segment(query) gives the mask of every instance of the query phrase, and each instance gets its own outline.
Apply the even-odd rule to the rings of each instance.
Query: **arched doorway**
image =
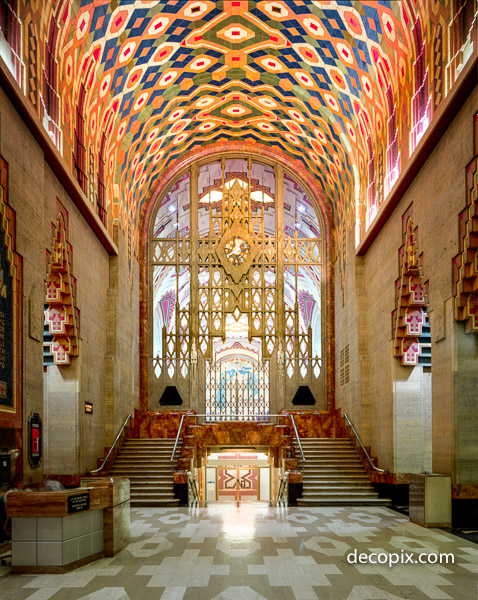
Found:
[[[316,400],[315,409],[327,409],[325,316],[326,296],[326,251],[323,219],[314,199],[295,175],[278,163],[256,156],[232,153],[194,163],[176,175],[152,208],[148,234],[148,410],[175,408],[161,400],[167,387],[175,387],[182,401],[182,407],[211,415],[210,419],[248,419],[290,408],[299,386],[308,386]]]

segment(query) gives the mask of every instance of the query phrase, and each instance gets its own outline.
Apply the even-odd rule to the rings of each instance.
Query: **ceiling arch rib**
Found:
[[[221,1],[155,2],[123,0],[119,3],[82,0],[69,6],[57,47],[61,83],[60,93],[63,109],[64,156],[69,161],[74,141],[74,114],[81,85],[88,84],[85,110],[87,114],[87,145],[99,152],[102,134],[107,135],[107,190],[115,205],[115,219],[138,226],[142,206],[156,177],[174,161],[198,146],[237,139],[249,143],[259,142],[279,149],[300,162],[314,175],[332,207],[336,222],[343,222],[350,212],[352,220],[357,197],[365,198],[367,185],[357,191],[357,181],[366,181],[370,150],[387,144],[387,123],[398,105],[403,110],[413,95],[414,27],[417,18],[427,23],[430,3],[426,0],[357,2],[352,0],[307,2],[259,1]],[[42,3],[44,12],[53,15],[52,3]],[[400,134],[410,124],[396,124]]]

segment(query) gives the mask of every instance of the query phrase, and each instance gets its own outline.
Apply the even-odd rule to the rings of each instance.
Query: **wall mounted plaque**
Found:
[[[90,504],[90,500],[89,493],[83,493],[73,496],[68,496],[67,502],[68,512],[69,514],[89,510]]]

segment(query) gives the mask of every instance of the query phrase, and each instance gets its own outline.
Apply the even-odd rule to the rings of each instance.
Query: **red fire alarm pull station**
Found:
[[[37,413],[32,413],[28,420],[29,438],[29,461],[33,469],[36,468],[40,465],[42,458],[42,421],[40,415]]]

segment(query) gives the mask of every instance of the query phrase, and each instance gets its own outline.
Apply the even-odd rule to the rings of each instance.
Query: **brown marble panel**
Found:
[[[284,464],[285,471],[286,470],[292,471],[298,469],[298,460],[296,459],[285,459]]]
[[[174,483],[181,484],[188,483],[188,476],[187,472],[183,471],[176,471],[174,474]]]
[[[382,473],[375,471],[370,470],[368,473],[369,478],[372,483],[377,483],[400,484],[409,484],[409,473],[393,473],[385,472],[387,473]]]
[[[139,427],[139,435],[143,438],[176,438],[181,420],[182,415],[193,415],[193,411],[148,411],[142,415],[141,421]],[[187,425],[196,423],[194,417],[183,420],[182,436],[186,431]]]
[[[303,477],[302,473],[296,470],[289,472],[288,479],[289,484],[294,483],[302,483],[303,481]]]
[[[187,471],[191,469],[191,459],[189,458],[182,458],[178,461],[177,470],[182,471]]]
[[[452,499],[478,499],[478,483],[466,483],[462,484],[452,484]]]
[[[181,449],[181,458],[194,458],[195,446],[191,445],[184,446],[184,444]]]
[[[281,412],[280,423],[284,425],[289,425],[293,431],[292,421],[288,415],[293,414],[297,430],[300,438],[321,437],[326,437],[331,438],[343,436],[343,424],[341,423],[339,411],[300,411],[288,410]]]

